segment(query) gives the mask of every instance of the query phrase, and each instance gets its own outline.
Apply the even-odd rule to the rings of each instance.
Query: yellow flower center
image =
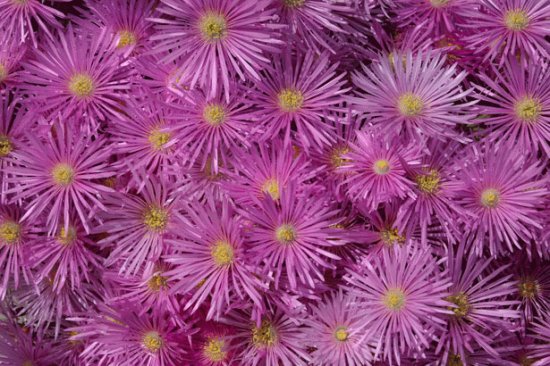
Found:
[[[528,26],[530,21],[527,14],[524,10],[518,9],[510,10],[505,13],[504,18],[504,22],[507,28],[512,31],[519,31],[523,30]]]
[[[306,0],[283,0],[284,7],[285,6],[289,8],[298,8],[304,5],[305,1]]]
[[[280,192],[279,185],[276,179],[275,178],[271,178],[267,180],[266,180],[262,186],[261,191],[270,195],[272,199],[277,200],[280,198]]]
[[[219,40],[223,40],[227,35],[227,23],[226,19],[222,14],[210,12],[206,14],[200,19],[199,24],[199,28],[202,35],[205,40],[209,42],[214,42]]]
[[[394,289],[389,289],[383,297],[383,302],[386,307],[392,311],[399,311],[405,306],[406,302],[406,296],[402,289],[396,288],[392,288]]]
[[[169,132],[163,132],[158,128],[154,128],[149,134],[148,139],[149,143],[150,143],[152,148],[157,151],[163,150],[165,145],[168,143],[171,137],[171,133]]]
[[[424,103],[420,97],[412,93],[405,93],[398,98],[397,106],[401,114],[406,117],[414,117],[420,115],[424,107]]]
[[[92,79],[89,75],[82,73],[77,73],[70,78],[68,86],[72,94],[79,98],[84,98],[88,97],[92,95],[94,91],[94,84]]]
[[[267,320],[263,320],[261,325],[259,328],[253,325],[252,330],[252,339],[253,343],[257,348],[270,347],[276,343],[278,338],[276,330],[274,326]]]
[[[164,230],[167,225],[169,217],[169,213],[164,209],[157,207],[152,206],[146,210],[144,214],[143,221],[149,230],[158,232]]]
[[[225,350],[225,343],[223,339],[217,338],[211,338],[205,345],[203,351],[204,356],[211,362],[221,362],[225,360],[227,356],[227,352]]]
[[[208,104],[204,109],[203,114],[203,118],[205,122],[214,127],[220,126],[225,120],[226,112],[224,106],[219,104]]]
[[[280,109],[285,112],[295,112],[299,110],[302,106],[304,101],[304,96],[298,89],[287,88],[280,91],[277,96],[278,98],[278,104]]]
[[[537,100],[529,97],[524,98],[516,102],[514,108],[517,118],[518,118],[525,122],[536,122],[538,119],[542,111],[542,107],[541,103]]]
[[[292,225],[286,224],[282,225],[276,229],[276,238],[280,243],[285,244],[289,244],[293,242],[296,238],[297,234],[295,229]]]
[[[333,149],[330,154],[330,160],[331,166],[335,169],[340,167],[349,162],[350,160],[343,157],[345,155],[349,153],[351,149],[347,146],[338,146]]]
[[[497,190],[493,188],[489,188],[482,191],[480,200],[482,205],[487,208],[494,208],[498,206],[500,199],[500,192]]]
[[[168,287],[167,282],[167,278],[159,274],[155,274],[147,281],[147,285],[149,289],[153,292],[158,292],[162,289],[164,289]]]
[[[337,327],[334,332],[334,336],[336,340],[342,342],[346,341],[349,337],[349,334],[347,330],[347,327],[343,326],[339,326],[341,327]]]
[[[525,298],[532,299],[538,295],[540,291],[540,286],[537,280],[526,279],[518,284],[519,290],[520,295]]]
[[[57,241],[61,244],[65,246],[68,246],[74,242],[77,236],[77,233],[75,227],[69,226],[68,230],[66,231],[64,227],[61,228],[59,234],[57,238]]]
[[[432,194],[436,193],[439,189],[439,185],[440,179],[439,173],[435,170],[430,170],[429,174],[423,175],[418,175],[416,178],[416,182],[419,190],[424,193],[428,194]]]
[[[437,8],[438,7],[442,7],[446,5],[447,5],[450,0],[430,0],[430,2],[432,6]]]
[[[398,229],[396,228],[390,228],[381,231],[380,236],[385,245],[391,247],[395,244],[399,244],[400,245],[404,243],[406,239],[404,236],[399,235]]]
[[[58,163],[52,168],[51,175],[54,181],[57,185],[65,187],[69,185],[73,182],[75,173],[74,169],[68,164],[64,163]]]
[[[464,363],[463,363],[461,358],[460,355],[451,353],[452,354],[449,354],[447,361],[447,366],[464,366]]]
[[[163,341],[160,335],[157,331],[150,331],[152,332],[148,332],[143,336],[142,343],[146,349],[153,353],[155,353],[159,351],[163,344]]]
[[[390,164],[388,160],[384,159],[380,159],[376,161],[375,161],[373,165],[373,169],[376,174],[379,175],[383,175],[387,174],[390,170]]]
[[[5,157],[13,150],[13,146],[9,138],[5,135],[0,135],[0,158]]]
[[[231,265],[233,263],[234,255],[234,250],[232,246],[228,242],[224,241],[217,241],[213,246],[211,250],[211,254],[212,258],[217,266],[222,267]]]
[[[20,229],[21,231],[20,225],[15,222],[11,221],[6,221],[0,225],[0,237],[4,243],[12,244],[18,241],[20,237]]]
[[[7,78],[8,72],[7,68],[6,68],[2,62],[0,62],[0,83],[1,83]]]
[[[137,42],[137,37],[135,33],[128,30],[123,30],[118,33],[119,39],[117,46],[119,48],[123,48],[128,46],[135,45]]]
[[[456,305],[456,307],[448,307],[448,310],[452,311],[456,317],[461,318],[465,317],[468,313],[471,307],[468,301],[468,295],[463,292],[460,292],[453,295],[447,297],[445,300]]]
[[[525,355],[523,355],[519,357],[519,365],[522,366],[532,366],[535,362],[537,360],[533,359],[532,359]],[[460,366],[462,366],[461,364]]]

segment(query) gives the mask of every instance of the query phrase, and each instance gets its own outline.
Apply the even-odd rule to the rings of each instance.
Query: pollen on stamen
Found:
[[[74,169],[70,165],[66,163],[57,163],[51,171],[51,175],[54,182],[59,186],[65,187],[70,185],[73,182],[75,173]]]
[[[278,104],[280,109],[285,112],[295,112],[301,109],[303,105],[304,99],[303,93],[296,89],[290,88],[285,88],[279,92],[277,96],[278,100]]]
[[[163,345],[163,341],[161,336],[160,335],[157,331],[151,331],[144,334],[142,341],[143,346],[149,351],[153,353],[155,353],[159,351]]]
[[[435,8],[442,7],[448,4],[449,0],[430,0],[430,4]]]
[[[168,288],[167,282],[167,278],[159,274],[154,274],[147,282],[148,289],[152,292],[159,292],[160,290]]]
[[[95,87],[92,78],[88,75],[84,73],[77,73],[72,76],[69,81],[68,86],[69,89],[72,94],[79,98],[84,98],[89,97],[94,93]]]
[[[163,231],[166,227],[168,222],[169,217],[169,213],[164,209],[157,207],[152,206],[147,209],[144,213],[143,217],[143,221],[145,225],[148,229],[152,231],[157,232]]]
[[[344,342],[347,341],[349,337],[349,333],[347,327],[343,326],[340,326],[335,329],[334,334],[335,339],[340,342]]]
[[[500,193],[497,189],[491,188],[487,188],[489,189],[486,189],[481,192],[480,201],[483,206],[487,208],[493,208],[497,207],[500,201]]]
[[[205,122],[214,127],[222,125],[226,118],[226,111],[223,105],[217,104],[208,104],[204,109],[203,114],[203,118]]]
[[[0,83],[1,83],[7,78],[8,72],[7,68],[6,68],[2,62],[0,62]]]
[[[430,170],[429,174],[422,175],[418,175],[415,180],[420,191],[427,194],[432,194],[436,193],[439,189],[440,178],[439,173],[435,170]]]
[[[524,98],[519,100],[515,103],[514,108],[515,113],[517,118],[525,122],[532,123],[537,121],[542,111],[542,107],[541,103],[537,100],[529,97]]]
[[[421,114],[424,108],[424,103],[420,97],[413,93],[405,93],[399,97],[397,103],[397,107],[401,114],[405,117],[413,117],[417,116]]]
[[[227,35],[227,20],[222,14],[218,13],[211,12],[206,14],[200,19],[199,24],[199,29],[204,39],[209,42],[214,42],[219,40],[223,40]]]
[[[304,5],[305,1],[306,0],[283,0],[283,3],[285,7],[292,8],[298,8]]]
[[[394,288],[388,290],[384,295],[382,300],[387,309],[393,311],[399,311],[405,306],[406,302],[406,296],[403,290],[398,288]]]
[[[9,138],[5,135],[0,135],[0,158],[5,157],[10,154],[13,150],[13,146]]]
[[[152,129],[148,136],[148,140],[154,150],[159,151],[163,150],[165,146],[170,140],[171,136],[171,132],[164,132],[159,128],[155,128],[153,129]]]
[[[253,325],[252,330],[252,342],[256,348],[262,348],[274,346],[277,341],[278,337],[275,327],[267,320],[265,318],[262,322],[260,328]]]
[[[203,355],[211,362],[221,362],[225,360],[227,356],[227,351],[225,351],[225,343],[223,339],[219,338],[210,338],[204,346],[203,351]]]
[[[535,280],[529,279],[523,279],[525,280],[519,282],[518,286],[518,290],[520,294],[523,298],[532,299],[536,297],[539,293],[540,291],[540,287],[539,283]]]
[[[128,46],[132,46],[136,44],[137,44],[137,37],[135,33],[131,31],[127,30],[121,30],[118,34],[118,38],[119,40],[117,46],[119,48],[123,48]]]
[[[333,148],[331,152],[329,157],[331,165],[333,169],[336,169],[342,166],[350,161],[351,160],[343,157],[350,152],[350,148],[347,146],[338,146],[334,148]]]
[[[504,18],[504,22],[507,28],[512,31],[519,31],[523,30],[528,26],[530,21],[527,13],[523,10],[519,9],[510,10],[505,13]]]
[[[57,237],[57,241],[64,246],[68,246],[71,245],[75,241],[77,237],[77,233],[75,227],[71,226],[70,225],[67,231],[64,227],[61,228],[59,233]]]
[[[379,175],[384,175],[388,173],[389,173],[390,169],[391,169],[389,161],[385,159],[380,159],[376,161],[375,161],[373,165],[373,169],[376,174]]]
[[[226,241],[220,240],[213,245],[211,249],[211,255],[214,262],[218,267],[223,267],[228,266],[232,264],[234,259],[234,250],[230,243]]]
[[[461,358],[460,355],[452,353],[450,354],[449,355],[447,361],[447,366],[464,366],[464,363],[463,363]]]
[[[277,228],[275,234],[276,234],[276,238],[280,243],[285,244],[290,244],[295,240],[297,235],[296,230],[292,225],[288,224],[283,224]]]
[[[21,234],[21,230],[20,225],[15,222],[11,221],[6,221],[0,225],[0,238],[3,243],[11,244],[16,243],[19,239]]]
[[[468,296],[465,292],[461,292],[448,296],[445,300],[457,306],[455,307],[449,307],[447,309],[452,311],[456,317],[461,318],[467,316],[470,310],[470,305],[469,301]]]
[[[270,195],[273,200],[278,200],[280,197],[280,190],[278,182],[275,178],[271,178],[266,180],[263,184],[261,188],[261,191]]]
[[[393,247],[396,244],[401,245],[406,242],[406,238],[403,236],[399,235],[399,232],[397,228],[389,228],[382,230],[380,233],[380,237],[382,241],[385,245],[389,247]]]

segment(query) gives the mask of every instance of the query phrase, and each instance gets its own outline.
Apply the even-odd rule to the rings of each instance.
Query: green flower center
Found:
[[[154,150],[159,151],[163,150],[165,145],[169,142],[171,137],[171,133],[169,132],[162,132],[159,128],[155,128],[149,133],[148,140]]]
[[[233,263],[234,255],[234,250],[232,246],[228,242],[224,241],[217,241],[213,246],[211,250],[211,254],[212,258],[217,266],[222,267],[228,266]]]
[[[517,101],[515,104],[514,108],[517,118],[525,122],[533,123],[537,121],[542,111],[542,107],[541,103],[537,100],[529,97],[526,97]]]
[[[435,170],[431,170],[428,174],[424,175],[418,175],[415,180],[420,191],[427,194],[432,194],[436,193],[439,189],[440,178],[439,173]]]
[[[518,9],[510,10],[505,13],[504,18],[504,22],[507,28],[512,31],[519,31],[523,30],[528,26],[530,21],[527,14],[524,10]]]
[[[274,345],[277,341],[278,337],[277,332],[275,328],[269,321],[264,319],[260,327],[253,325],[252,330],[252,340],[254,345],[258,348],[270,347]]]
[[[0,225],[0,238],[3,242],[8,244],[12,244],[18,241],[20,237],[21,231],[20,225],[18,223],[11,221],[6,221]]]
[[[199,28],[202,35],[205,40],[209,42],[214,42],[225,39],[227,35],[227,20],[222,14],[218,13],[211,12],[206,14],[200,19],[199,24]]]
[[[143,220],[145,225],[149,230],[157,232],[165,229],[167,225],[169,217],[169,213],[166,210],[159,207],[150,207],[145,211]]]
[[[93,94],[95,87],[92,79],[89,75],[82,73],[77,73],[72,76],[69,81],[69,89],[73,95],[79,98],[84,98],[89,97]]]

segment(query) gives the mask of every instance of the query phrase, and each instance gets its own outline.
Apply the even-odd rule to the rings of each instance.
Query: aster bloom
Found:
[[[97,314],[91,314],[86,317],[76,317],[71,320],[80,325],[68,329],[76,334],[71,338],[75,341],[88,341],[86,347],[82,353],[82,357],[86,360],[87,364],[103,365],[138,366],[165,366],[181,364],[185,352],[183,338],[186,334],[186,330],[175,326],[169,319],[167,314],[155,310],[150,314],[140,314],[135,307],[128,303],[122,303],[114,308],[102,306]]]
[[[6,85],[13,87],[18,84],[22,60],[23,60],[27,52],[27,48],[25,44],[21,44],[9,37],[0,37],[0,91]]]
[[[416,24],[423,22],[426,32],[435,35],[454,32],[456,29],[456,23],[460,23],[460,15],[463,10],[473,6],[468,0],[396,0],[396,9],[397,19],[400,26],[405,27],[411,24]]]
[[[235,311],[229,314],[227,318],[223,319],[223,323],[233,328],[235,334],[231,336],[232,341],[231,348],[237,352],[236,360],[243,366],[257,366],[261,365],[270,366],[306,366],[311,359],[306,351],[305,343],[300,332],[302,328],[299,321],[288,316],[282,310],[277,308],[265,315],[259,324],[250,320],[249,312]]]
[[[94,233],[108,233],[107,237],[98,242],[99,246],[112,248],[105,265],[110,266],[123,258],[123,264],[119,266],[120,273],[129,274],[135,274],[143,264],[146,268],[145,273],[150,273],[156,261],[160,259],[165,243],[165,238],[174,227],[175,207],[178,199],[174,194],[172,183],[166,180],[160,180],[152,175],[145,183],[142,190],[138,194],[134,192],[124,193],[119,192],[106,196],[104,200],[106,208],[101,216],[103,223],[94,229]]]
[[[524,321],[528,323],[532,321],[535,317],[542,316],[550,310],[550,299],[547,294],[550,294],[550,268],[549,264],[537,258],[530,260],[524,256],[518,259],[509,272],[514,273],[514,278],[518,281],[517,290],[517,298],[521,300],[521,304],[518,306],[518,310],[522,311],[523,315]]]
[[[270,23],[274,11],[268,8],[270,0],[235,2],[227,0],[162,0],[160,5],[156,10],[163,17],[150,19],[156,24],[156,33],[150,38],[158,43],[154,45],[154,51],[163,55],[162,62],[169,62],[181,57],[180,70],[177,75],[181,82],[188,80],[191,90],[198,86],[216,95],[222,85],[227,100],[229,97],[231,79],[249,80],[261,78],[259,73],[270,62],[265,53],[278,51],[277,47],[282,42],[278,40],[278,30],[280,26]]]
[[[399,363],[400,355],[408,349],[420,352],[428,346],[434,329],[441,328],[445,323],[441,317],[449,311],[445,307],[446,302],[442,298],[450,284],[438,268],[438,264],[428,249],[415,249],[410,247],[396,248],[391,252],[383,251],[381,257],[375,257],[359,272],[350,269],[347,278],[350,284],[349,291],[360,301],[365,312],[362,318],[363,326],[368,328],[373,338],[372,343],[376,349],[375,357],[381,354],[384,360]]]
[[[512,251],[516,248],[522,248],[520,240],[528,242],[533,238],[535,230],[541,227],[541,215],[538,210],[542,198],[547,194],[546,181],[541,175],[543,167],[532,159],[516,153],[513,149],[505,148],[498,149],[488,144],[479,148],[473,147],[470,152],[468,161],[464,165],[459,177],[463,187],[458,193],[459,203],[474,217],[466,222],[468,239],[472,241],[477,253],[481,254],[486,245],[493,256],[507,250]]]
[[[184,309],[192,308],[194,313],[204,301],[209,300],[210,306],[206,315],[206,320],[219,317],[236,299],[250,299],[256,306],[261,307],[259,288],[264,287],[250,265],[244,251],[243,234],[240,221],[236,217],[234,210],[229,205],[224,203],[219,208],[214,201],[210,199],[206,202],[197,202],[184,208],[187,217],[180,219],[177,225],[178,229],[173,240],[168,240],[174,251],[163,259],[174,267],[165,275],[175,282],[172,291],[176,293],[187,293],[192,291],[192,295],[187,302]]]
[[[136,59],[134,64],[136,73],[142,77],[134,81],[147,88],[150,93],[160,96],[168,100],[183,96],[190,90],[187,85],[178,85],[179,80],[173,78],[177,73],[179,61],[175,60],[171,62],[160,62],[161,56],[157,54],[153,55],[142,55]]]
[[[65,117],[73,115],[86,117],[86,121],[92,125],[109,117],[117,117],[122,106],[123,91],[129,89],[128,80],[128,70],[120,65],[113,43],[105,30],[91,38],[90,34],[78,35],[70,24],[65,30],[57,32],[57,36],[46,39],[43,47],[35,51],[33,58],[25,62],[25,84],[22,85],[25,92],[33,96],[34,101],[40,106],[40,111],[52,117],[60,114]],[[73,122],[85,122],[77,120]]]
[[[464,21],[462,27],[475,30],[470,33],[465,40],[469,44],[469,48],[473,49],[480,54],[485,54],[485,59],[498,61],[501,66],[509,56],[521,55],[522,59],[528,58],[534,61],[550,57],[550,49],[545,38],[548,32],[550,21],[548,17],[550,13],[550,5],[547,1],[531,0],[481,0],[478,7],[465,7],[463,13]]]
[[[353,10],[349,5],[341,4],[337,2],[328,2],[317,0],[276,0],[273,5],[277,8],[277,13],[280,17],[280,22],[288,25],[288,31],[290,34],[290,39],[295,39],[296,42],[303,42],[307,48],[320,52],[325,49],[334,52],[333,49],[335,41],[331,37],[330,32],[338,33],[343,31],[342,26],[346,24],[346,20],[342,15],[346,13],[350,14]]]
[[[230,364],[234,361],[235,355],[235,349],[231,348],[232,338],[231,340],[232,330],[225,326],[218,323],[204,323],[200,328],[198,335],[199,339],[198,345],[195,348],[195,355],[193,356],[193,360],[198,361],[198,366],[221,366]]]
[[[283,55],[274,59],[271,67],[267,70],[265,80],[257,85],[260,93],[256,95],[254,102],[260,110],[259,117],[263,127],[260,138],[261,142],[275,139],[281,132],[284,136],[285,145],[289,145],[291,141],[296,141],[307,151],[313,148],[325,145],[333,141],[332,135],[334,128],[323,120],[331,118],[329,114],[342,110],[343,94],[348,90],[344,88],[345,82],[345,73],[337,73],[338,64],[330,62],[328,54],[324,53],[317,55],[312,52],[295,51],[293,56],[293,49],[287,49]]]
[[[390,139],[377,137],[374,133],[357,131],[357,142],[351,145],[351,151],[345,155],[346,162],[340,169],[348,174],[345,180],[348,197],[354,201],[359,201],[369,210],[375,210],[380,203],[389,202],[398,198],[402,199],[408,196],[414,199],[415,195],[412,190],[413,182],[405,176],[409,166],[415,166],[419,164],[419,152],[417,147],[412,145],[404,146],[395,138]]]
[[[109,170],[107,161],[111,152],[105,147],[106,142],[104,138],[93,139],[87,135],[77,136],[69,127],[72,119],[64,123],[56,122],[42,141],[35,135],[27,133],[26,137],[28,141],[25,146],[12,152],[10,156],[13,166],[8,169],[8,183],[12,182],[14,186],[7,192],[13,194],[13,202],[26,198],[28,202],[23,219],[28,218],[32,220],[45,213],[48,233],[54,236],[62,226],[67,232],[70,222],[70,207],[74,207],[86,231],[90,232],[91,215],[97,208],[104,209],[104,204],[97,198],[98,193],[112,191],[99,181],[114,174]]]
[[[46,5],[41,0],[0,0],[0,29],[11,33],[19,43],[24,43],[28,36],[30,37],[35,47],[37,46],[37,39],[35,33],[35,28],[32,24],[37,24],[41,31],[45,32],[48,36],[51,36],[51,29],[61,28],[58,18],[65,18],[63,13],[53,8]],[[72,0],[50,0],[53,2],[67,2]]]
[[[336,244],[327,240],[332,232],[329,226],[336,222],[334,217],[335,213],[322,197],[317,195],[310,191],[297,192],[295,186],[291,185],[286,190],[282,191],[278,203],[268,197],[257,203],[257,208],[253,207],[240,213],[252,224],[246,236],[250,246],[250,255],[265,272],[273,272],[275,289],[283,285],[281,279],[284,274],[291,289],[297,289],[300,284],[314,289],[316,280],[323,281],[322,269],[333,267],[332,261],[340,258],[327,250]]]
[[[380,134],[395,134],[403,136],[407,140],[425,141],[427,137],[442,139],[446,137],[458,139],[458,135],[453,129],[460,124],[467,124],[473,116],[467,109],[476,101],[468,102],[463,100],[470,94],[471,90],[464,90],[461,84],[466,76],[466,71],[456,73],[456,65],[445,67],[445,59],[440,53],[432,52],[413,54],[409,50],[404,54],[395,54],[394,59],[403,59],[403,62],[393,62],[385,56],[369,67],[363,64],[362,70],[353,73],[353,82],[358,91],[350,99],[354,109],[360,112],[366,112],[370,122],[380,129]]]
[[[37,236],[32,229],[32,223],[21,220],[22,212],[17,207],[0,205],[0,300],[4,300],[6,294],[10,288],[17,289],[22,279],[28,284],[32,276],[28,267],[28,259],[26,255],[26,249],[36,240]]]
[[[216,174],[220,159],[222,164],[227,164],[227,150],[249,146],[248,138],[251,123],[256,117],[249,102],[239,86],[234,85],[227,101],[221,94],[211,97],[201,92],[190,93],[184,104],[175,104],[176,114],[173,120],[178,126],[176,136],[181,141],[180,145],[185,151],[185,160],[188,165],[192,165],[197,160],[203,168],[210,160]]]
[[[481,74],[480,78],[486,86],[476,86],[480,93],[476,96],[483,102],[478,106],[480,113],[486,116],[486,118],[473,120],[490,128],[487,139],[497,143],[501,141],[514,143],[524,152],[532,151],[537,147],[544,151],[546,155],[550,156],[550,87],[550,75],[547,62],[542,64],[530,62],[528,69],[523,67],[512,57],[504,62],[504,66],[501,70],[493,69],[491,75]]]
[[[340,291],[326,298],[312,308],[312,316],[304,321],[308,328],[305,332],[305,336],[308,343],[315,347],[312,356],[315,365],[346,366],[360,366],[372,357],[368,344],[364,340],[365,336],[362,322],[363,314],[356,311],[359,305],[354,298]]]
[[[550,349],[547,344],[550,343],[550,318],[547,314],[546,317],[539,319],[538,323],[534,326],[533,330],[535,334],[534,337],[540,341],[540,344],[533,345],[532,350],[531,356],[535,362],[531,365],[536,366],[543,366],[550,362]]]

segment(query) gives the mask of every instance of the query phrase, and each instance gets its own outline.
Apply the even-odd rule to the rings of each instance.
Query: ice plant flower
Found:
[[[93,138],[89,135],[84,134],[77,136],[70,127],[72,120],[62,122],[58,121],[48,131],[42,142],[37,136],[27,133],[25,138],[29,141],[19,149],[12,152],[11,157],[13,166],[9,168],[8,182],[13,182],[14,186],[9,191],[14,202],[23,199],[29,199],[23,218],[35,219],[45,213],[48,234],[56,235],[61,227],[68,231],[70,220],[70,207],[74,207],[85,230],[90,232],[91,216],[92,212],[98,208],[104,210],[104,205],[98,198],[98,193],[111,191],[108,187],[101,185],[100,181],[113,175],[109,168],[108,160],[110,152],[105,145],[107,141],[103,138]]]
[[[236,79],[245,80],[260,80],[260,71],[270,63],[266,53],[277,52],[281,43],[277,34],[280,26],[270,23],[275,9],[269,9],[270,0],[235,2],[228,0],[213,0],[206,2],[199,0],[162,0],[160,6],[156,9],[159,16],[151,19],[156,24],[155,28],[157,32],[150,38],[157,42],[154,46],[154,51],[162,55],[162,62],[169,62],[181,57],[180,71],[175,76],[180,79],[180,84],[187,81],[191,90],[198,86],[216,95],[223,86],[225,98],[229,100],[230,80]],[[185,73],[190,70],[194,70],[189,76]]]
[[[541,227],[542,220],[538,210],[541,200],[547,193],[545,179],[541,176],[543,167],[531,158],[519,154],[505,146],[498,149],[493,145],[487,144],[477,147],[472,147],[467,160],[464,164],[460,177],[462,188],[458,193],[458,202],[474,217],[466,222],[468,240],[472,241],[479,255],[487,245],[491,255],[500,254],[507,250],[512,251],[516,248],[521,248],[520,239],[527,242],[534,237],[535,230]]]
[[[334,223],[334,212],[322,198],[309,191],[297,192],[295,186],[290,186],[282,192],[278,202],[268,197],[257,203],[257,207],[252,207],[247,210],[242,210],[241,214],[252,224],[247,234],[247,239],[250,244],[250,255],[265,273],[273,272],[275,289],[283,286],[282,280],[286,280],[292,289],[298,289],[298,283],[314,289],[316,281],[323,281],[323,269],[334,267],[331,262],[340,258],[327,250],[336,243],[328,241],[331,231],[330,226]]]
[[[343,94],[347,91],[344,78],[346,74],[337,72],[338,63],[331,63],[327,52],[317,55],[310,51],[306,52],[291,49],[287,49],[285,53],[279,57],[275,57],[272,66],[266,71],[267,75],[263,82],[257,85],[259,92],[253,100],[261,112],[258,116],[263,128],[261,132],[260,142],[271,140],[282,134],[286,145],[295,142],[301,145],[307,152],[311,149],[325,145],[333,141],[334,127],[323,120],[331,120],[330,112],[336,112],[342,109],[341,105],[344,101]]]
[[[417,24],[421,23],[425,31],[433,36],[455,32],[457,27],[456,25],[461,23],[460,16],[463,10],[474,5],[467,0],[396,0],[396,12],[398,24],[402,27],[406,27],[412,24]]]
[[[466,76],[465,70],[457,74],[456,65],[445,67],[445,59],[440,53],[430,52],[413,54],[409,51],[403,54],[398,54],[393,57],[398,60],[403,58],[403,62],[392,62],[385,56],[369,67],[365,65],[353,74],[353,82],[356,87],[355,95],[349,99],[357,112],[364,112],[374,126],[380,128],[381,134],[391,134],[403,136],[406,141],[414,140],[423,141],[428,137],[442,139],[446,137],[460,138],[453,129],[458,125],[468,123],[473,116],[468,110],[475,101],[464,101],[472,89],[463,89],[462,82]]]
[[[478,105],[479,113],[487,117],[471,121],[488,126],[491,130],[486,139],[496,142],[505,142],[517,144],[518,148],[525,153],[531,152],[538,147],[548,156],[550,156],[550,98],[550,74],[548,70],[548,64],[542,65],[531,61],[528,68],[523,67],[512,57],[504,62],[504,66],[501,70],[493,69],[491,75],[485,74],[479,74],[483,84],[476,86],[479,92],[477,96],[482,102]]]
[[[340,291],[330,296],[325,298],[312,307],[312,315],[304,322],[308,328],[305,332],[306,342],[316,349],[312,354],[313,361],[315,365],[338,366],[360,366],[372,358],[371,352],[364,333],[368,330],[361,326],[363,314],[356,310],[361,306],[354,298]]]
[[[86,118],[87,124],[95,125],[99,121],[118,116],[122,105],[123,91],[129,89],[128,78],[128,68],[119,65],[113,42],[104,31],[92,37],[88,34],[84,35],[78,35],[70,25],[66,30],[60,31],[49,39],[45,40],[42,47],[35,52],[35,56],[24,63],[24,68],[26,72],[25,82],[22,86],[25,92],[32,95],[41,112],[49,116],[60,114],[64,117],[75,115]],[[73,118],[74,122],[85,122]],[[85,124],[84,128],[92,128]]]
[[[383,251],[381,256],[372,258],[372,262],[359,272],[352,269],[348,270],[349,290],[361,302],[366,314],[362,320],[363,324],[375,338],[372,340],[375,356],[381,355],[384,360],[399,362],[401,353],[406,349],[414,350],[419,352],[428,347],[431,335],[434,329],[441,328],[445,323],[442,319],[443,315],[448,312],[442,299],[449,285],[448,281],[440,271],[437,262],[428,249],[415,249],[411,247],[395,248],[391,251]]]
[[[533,345],[531,354],[530,355],[535,362],[531,364],[534,366],[543,366],[550,362],[550,350],[548,346],[550,342],[550,317],[546,314],[545,318],[540,318],[538,322],[535,326],[533,330],[535,334],[534,337],[540,341],[540,344]]]
[[[262,307],[259,290],[264,287],[246,256],[244,249],[244,234],[241,228],[242,225],[235,212],[228,204],[223,204],[218,209],[214,200],[210,199],[206,202],[196,202],[183,208],[187,217],[180,219],[177,224],[178,229],[175,233],[175,238],[168,241],[172,248],[170,254],[165,256],[164,260],[174,267],[165,274],[174,283],[172,293],[192,294],[186,303],[184,309],[192,308],[192,312],[196,311],[202,303],[208,300],[210,304],[205,320],[218,319],[222,313],[228,309],[231,303],[239,300],[248,299],[258,307]]]
[[[0,90],[4,88],[5,86],[14,87],[18,85],[20,81],[19,76],[21,72],[21,64],[27,54],[27,48],[25,44],[18,43],[17,41],[8,36],[0,37]]]

